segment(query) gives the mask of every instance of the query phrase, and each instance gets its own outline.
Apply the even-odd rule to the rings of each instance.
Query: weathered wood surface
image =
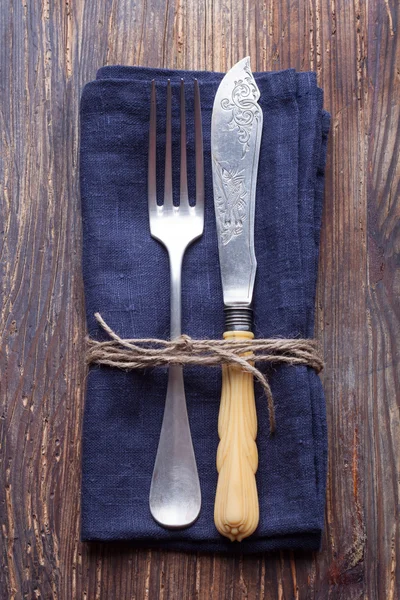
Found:
[[[2,531],[0,589],[1,599],[37,598],[66,600],[188,598],[211,599],[399,599],[399,375],[398,366],[400,274],[399,265],[399,94],[400,90],[399,7],[397,0],[302,0],[253,2],[240,0],[188,1],[70,0],[65,2],[12,0],[0,9],[1,319],[1,462],[0,517]],[[99,65],[118,63],[224,70],[248,53],[256,69],[314,69],[325,92],[325,104],[332,114],[317,306],[317,334],[325,348],[326,368],[323,375],[328,405],[330,458],[325,537],[320,555],[275,554],[246,558],[131,550],[128,545],[83,545],[79,541],[80,442],[84,384],[83,349],[84,315],[80,265],[81,237],[77,168],[79,96],[84,83],[93,78]]]

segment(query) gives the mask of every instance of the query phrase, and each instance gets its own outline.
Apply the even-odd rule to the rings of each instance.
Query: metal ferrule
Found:
[[[238,306],[234,307],[224,307],[225,319],[225,331],[252,331],[253,315],[253,310],[249,307]]]

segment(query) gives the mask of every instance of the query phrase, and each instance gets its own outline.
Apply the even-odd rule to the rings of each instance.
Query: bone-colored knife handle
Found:
[[[219,474],[216,494],[214,516],[215,524],[219,532],[233,541],[241,541],[252,534],[258,525],[259,517],[259,506],[255,475],[258,465],[258,453],[256,444],[257,426],[253,376],[237,367],[224,365],[222,369],[222,388],[218,427],[220,441],[217,454],[217,469]],[[224,333],[224,339],[251,339],[255,336],[250,332],[229,331]]]

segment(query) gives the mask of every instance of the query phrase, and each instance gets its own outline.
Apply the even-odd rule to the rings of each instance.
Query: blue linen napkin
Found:
[[[151,479],[161,427],[168,373],[164,368],[131,372],[96,366],[88,374],[83,433],[82,488],[82,540],[130,540],[137,545],[199,551],[254,552],[278,549],[319,549],[323,529],[327,449],[325,405],[320,379],[311,368],[286,366],[267,368],[276,407],[277,432],[270,437],[267,403],[261,388],[256,385],[259,463],[257,478],[260,506],[260,523],[254,535],[240,543],[231,543],[214,529],[213,510],[217,478],[215,463],[218,442],[217,425],[221,384],[220,368],[191,367],[184,370],[189,415],[202,492],[202,511],[193,527],[175,532],[161,528],[151,517],[148,501]],[[87,84],[82,94],[80,167],[83,226],[83,266],[88,332],[93,338],[106,339],[93,316],[97,311],[121,337],[137,338],[144,337],[169,338],[169,274],[167,252],[150,236],[147,207],[147,153],[151,79],[157,80],[159,195],[162,199],[166,82],[171,78],[173,94],[173,132],[179,129],[179,88],[181,76],[185,78],[190,192],[194,192],[193,78],[200,83],[205,157],[205,227],[203,236],[190,247],[185,256],[183,270],[183,332],[195,338],[221,338],[224,328],[223,304],[214,213],[210,151],[210,134],[213,100],[223,74],[208,72],[188,72],[145,68],[112,66],[99,69],[96,80]],[[287,71],[255,74],[264,119],[257,188],[255,231],[255,248],[258,265],[254,294],[255,337],[313,337],[314,305],[329,115],[322,110],[323,95],[316,83],[316,74]],[[174,190],[178,199],[179,181],[179,135],[173,135],[174,169]]]

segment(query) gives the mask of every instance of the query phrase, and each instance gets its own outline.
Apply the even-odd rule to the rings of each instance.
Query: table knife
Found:
[[[257,265],[254,247],[254,231],[256,187],[263,118],[262,110],[258,103],[260,94],[250,67],[250,58],[246,57],[236,64],[223,78],[217,91],[213,106],[211,132],[211,148],[214,200],[225,317],[225,328],[224,339],[252,339],[252,298]],[[218,531],[232,541],[240,541],[253,533],[259,522],[259,507],[255,475],[258,465],[258,454],[255,440],[257,432],[257,420],[252,375],[235,366],[223,365],[222,370],[222,386],[218,428],[220,440],[217,453],[218,480],[215,500],[214,519]]]

